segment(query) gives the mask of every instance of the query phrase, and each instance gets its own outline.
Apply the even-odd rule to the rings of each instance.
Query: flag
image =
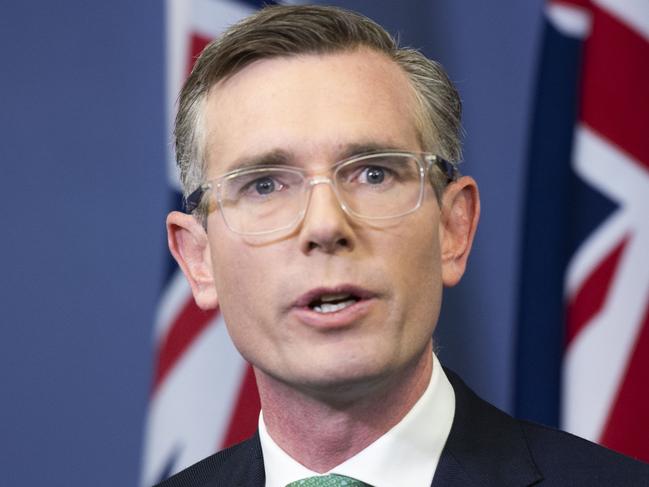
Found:
[[[556,426],[626,454],[649,461],[649,393],[645,390],[649,379],[649,3],[643,0],[554,0],[545,5],[545,28],[531,137],[522,254],[515,405],[516,415]]]
[[[220,449],[240,441],[253,434],[256,428],[260,406],[252,369],[237,352],[227,334],[225,325],[218,309],[206,312],[199,309],[194,302],[189,286],[170,254],[165,281],[160,297],[154,329],[154,375],[145,428],[141,478],[141,486],[149,487]],[[229,26],[264,5],[275,3],[270,1],[202,0],[166,0],[166,35],[167,87],[166,98],[169,135],[172,131],[178,93],[196,58],[207,44]],[[182,193],[171,143],[168,153],[168,179],[172,194],[171,209],[182,210]]]

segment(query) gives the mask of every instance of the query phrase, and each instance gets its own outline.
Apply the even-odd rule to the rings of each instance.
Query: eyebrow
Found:
[[[399,147],[395,144],[389,143],[367,142],[360,143],[353,143],[346,146],[338,160],[343,160],[352,157],[369,153],[377,152],[406,151],[407,149]]]
[[[276,166],[297,165],[295,162],[296,157],[290,152],[280,149],[275,149],[267,152],[242,157],[227,165],[223,172],[224,174],[243,169],[268,166]],[[336,161],[332,161],[332,164],[352,157],[369,153],[384,151],[405,151],[406,149],[390,143],[368,142],[346,144],[337,157]]]
[[[264,153],[241,157],[227,166],[223,172],[227,173],[238,170],[256,167],[283,165],[289,165],[291,160],[293,159],[290,153],[280,149],[276,149]]]

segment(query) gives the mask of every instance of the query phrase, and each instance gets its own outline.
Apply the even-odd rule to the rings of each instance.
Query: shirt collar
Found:
[[[431,379],[425,391],[412,408],[395,426],[363,450],[328,472],[352,477],[375,487],[392,487],[396,485],[407,485],[413,487],[430,487],[440,457],[451,428],[455,410],[455,398],[453,390],[436,356],[433,354],[433,365]],[[259,433],[263,455],[266,478],[266,487],[284,487],[290,482],[319,474],[310,470],[296,461],[280,448],[269,435],[264,424],[262,411],[259,418]]]

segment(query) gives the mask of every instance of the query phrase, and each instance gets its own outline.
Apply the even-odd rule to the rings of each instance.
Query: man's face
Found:
[[[209,215],[207,230],[215,290],[231,337],[243,356],[262,372],[291,385],[311,390],[354,384],[374,383],[397,376],[399,371],[430,353],[431,336],[439,314],[442,285],[440,257],[439,209],[431,186],[427,183],[422,207],[413,213],[378,225],[354,219],[343,212],[329,184],[314,185],[309,206],[303,222],[290,232],[263,238],[242,236],[229,231],[217,209]],[[209,180],[231,169],[239,163],[281,151],[288,162],[313,174],[330,176],[328,166],[348,156],[355,147],[372,146],[421,152],[413,117],[413,93],[405,75],[397,65],[380,54],[365,49],[345,53],[279,58],[255,62],[212,90],[207,100],[205,122]],[[337,298],[350,293],[353,304],[334,313],[321,313],[309,306],[318,301]]]

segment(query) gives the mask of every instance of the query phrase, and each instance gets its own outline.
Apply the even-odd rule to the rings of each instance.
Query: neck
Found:
[[[430,380],[432,369],[432,341],[418,359],[382,381],[365,386],[356,398],[348,394],[342,402],[339,391],[324,391],[304,390],[275,379],[259,369],[255,369],[266,429],[275,442],[294,459],[306,467],[318,473],[329,471],[368,446],[398,423],[411,409],[424,392]]]

